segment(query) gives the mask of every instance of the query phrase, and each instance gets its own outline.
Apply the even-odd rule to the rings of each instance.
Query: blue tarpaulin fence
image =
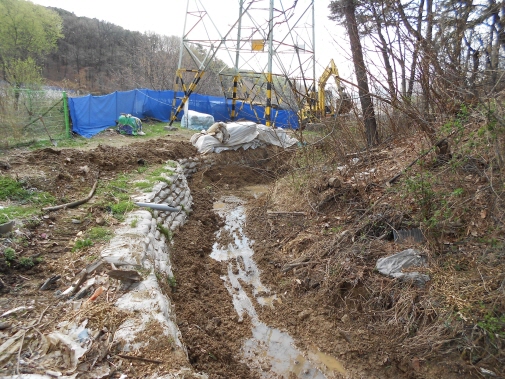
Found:
[[[101,131],[116,125],[116,121],[121,113],[130,114],[141,119],[152,118],[164,122],[170,121],[174,91],[159,91],[147,89],[137,89],[132,91],[116,92],[102,96],[87,96],[68,99],[73,132],[85,137],[89,138]],[[189,100],[189,109],[195,111],[212,115],[216,121],[230,121],[230,114],[232,104],[231,100],[221,97],[192,94]],[[258,123],[265,124],[265,107],[257,105],[252,108],[252,104],[236,101],[237,119],[244,118]],[[282,110],[272,109],[272,120],[277,127],[298,129],[298,120],[296,112],[289,110]],[[184,95],[182,91],[176,93],[176,106],[179,106]],[[178,115],[179,119],[183,116],[183,111]]]

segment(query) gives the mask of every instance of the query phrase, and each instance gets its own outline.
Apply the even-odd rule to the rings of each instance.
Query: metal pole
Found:
[[[244,0],[240,0],[239,9],[239,17],[237,37],[236,55],[235,64],[235,74],[233,78],[232,106],[231,113],[231,120],[234,121],[236,117],[236,112],[237,90],[238,81],[239,79],[238,74],[239,62],[240,52],[241,30],[242,19],[243,3]]]
[[[63,102],[65,125],[66,130],[67,138],[70,138],[71,135],[70,130],[69,114],[68,105],[68,97],[66,92],[64,90],[63,93]]]
[[[235,72],[238,72],[239,62],[240,52],[241,30],[242,19],[243,3],[244,0],[240,0],[239,11],[239,19],[238,24],[237,41],[236,54],[235,65]]]
[[[315,48],[316,43],[315,24],[315,7],[314,0],[312,2],[312,28],[313,48],[313,87],[315,91],[316,89],[316,69]]]
[[[204,73],[206,68],[211,62],[214,58],[218,50],[228,37],[239,21],[237,20],[231,27],[226,34],[221,40],[217,47],[214,48],[214,52],[209,56],[207,56],[203,66],[199,70],[199,71],[195,76],[190,86],[181,103],[178,107],[174,114],[173,114],[171,119],[169,125],[172,125],[178,114],[184,106],[185,102],[189,99],[189,97],[193,92]],[[245,11],[246,13],[255,1],[251,1],[246,8]]]
[[[267,94],[266,107],[265,112],[266,126],[271,126],[271,102],[272,92],[271,94],[272,86],[272,65],[273,43],[273,14],[274,0],[270,0],[269,17],[269,42],[268,61],[267,84]]]
[[[185,34],[187,19],[187,15],[189,7],[189,1],[191,0],[187,0],[186,10],[185,14],[185,18],[183,28],[183,34],[182,34],[180,50],[179,54],[178,69],[180,69],[181,68],[183,52],[184,42]]]
[[[179,55],[178,66],[178,70],[181,68],[182,60],[184,45],[185,31],[186,29],[187,15],[189,7],[189,1],[191,0],[187,0],[186,10],[185,14],[185,18],[183,28],[183,33],[181,38],[181,42]],[[180,76],[176,75],[174,86],[174,94],[171,111],[171,120],[173,120],[175,115],[176,103],[176,99],[177,91],[179,83],[179,77]],[[171,121],[170,125],[171,125],[173,121]]]

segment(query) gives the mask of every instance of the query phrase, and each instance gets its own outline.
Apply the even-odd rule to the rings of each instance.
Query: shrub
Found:
[[[93,244],[93,243],[90,239],[86,238],[87,239],[81,239],[77,240],[72,250],[74,252],[81,249],[92,246]]]
[[[4,250],[4,259],[9,262],[14,261],[16,258],[16,254],[15,250],[9,247]]]

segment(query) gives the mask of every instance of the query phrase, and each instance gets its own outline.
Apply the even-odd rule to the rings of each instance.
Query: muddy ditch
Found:
[[[261,272],[254,260],[254,241],[250,240],[245,233],[247,200],[263,195],[268,191],[268,185],[245,186],[232,192],[220,192],[216,198],[206,192],[193,193],[195,203],[193,216],[183,228],[185,236],[196,236],[194,240],[183,238],[176,239],[174,261],[178,284],[172,295],[176,308],[178,324],[189,353],[190,361],[198,371],[203,371],[217,378],[241,377],[246,378],[327,378],[341,377],[345,370],[339,361],[313,347],[298,348],[293,338],[286,332],[269,325],[269,318],[261,319],[256,309],[264,307],[274,309],[278,303],[282,303],[281,294],[272,293],[261,281]],[[202,247],[195,252],[191,247],[195,244]],[[210,224],[214,227],[204,227]]]
[[[120,356],[123,345],[114,344],[114,336],[124,320],[132,314],[150,313],[151,309],[115,309],[110,305],[123,295],[140,293],[140,289],[114,282],[94,306],[82,311],[59,303],[54,294],[69,287],[80,271],[101,255],[104,246],[98,244],[77,252],[71,250],[79,236],[104,222],[114,230],[137,224],[135,217],[119,223],[95,199],[82,207],[47,214],[23,232],[22,244],[15,245],[19,257],[44,257],[31,267],[1,264],[2,282],[0,305],[2,312],[21,305],[27,308],[7,320],[8,327],[0,332],[1,344],[20,330],[25,348],[10,351],[13,358],[1,374],[41,374],[33,364],[39,335],[51,333],[58,322],[87,319],[89,327],[97,330],[96,341],[108,342],[105,350],[92,350],[82,360],[78,377],[199,377],[200,373],[211,378],[452,378],[471,377],[476,372],[455,353],[441,358],[426,353],[428,346],[455,336],[439,330],[433,340],[423,335],[416,337],[411,314],[429,326],[435,317],[428,307],[429,291],[398,282],[374,272],[375,260],[398,250],[393,241],[383,237],[389,225],[399,226],[402,218],[388,208],[374,208],[367,216],[369,199],[382,196],[380,187],[345,183],[338,187],[329,187],[324,172],[298,199],[284,195],[278,180],[291,169],[289,153],[275,148],[222,153],[196,161],[194,149],[188,144],[157,140],[121,148],[103,146],[87,151],[46,149],[29,153],[13,153],[10,157],[10,175],[15,175],[32,187],[50,191],[53,195],[69,201],[80,199],[98,177],[104,182],[146,166],[160,165],[170,159],[185,163],[192,200],[182,226],[171,232],[156,215],[138,226],[159,238],[163,234],[171,255],[172,267],[165,267],[149,277],[147,270],[134,267],[145,282],[145,295],[155,287],[170,300],[161,312],[173,305],[177,330],[161,319],[147,323],[146,331],[128,343],[151,342]],[[40,285],[55,274],[61,277],[48,291],[39,291]],[[97,361],[108,367],[108,371],[90,372]],[[130,246],[149,246],[150,241],[140,239]],[[172,337],[164,339],[159,336],[173,332]],[[165,193],[164,199],[180,195]],[[155,250],[164,248],[155,244]]]
[[[382,196],[381,188],[346,184],[334,189],[325,187],[321,190],[319,182],[307,190],[308,196],[284,201],[286,212],[280,205],[275,169],[263,177],[252,168],[252,177],[232,160],[215,170],[199,172],[191,181],[195,202],[194,215],[184,227],[184,237],[176,241],[174,263],[178,277],[176,290],[173,294],[180,329],[194,367],[215,377],[229,377],[302,378],[306,377],[351,378],[453,378],[478,376],[473,368],[454,354],[436,354],[432,346],[446,337],[449,342],[456,337],[447,330],[436,329],[434,313],[425,306],[431,301],[429,290],[390,279],[374,271],[377,259],[410,247],[422,250],[420,243],[395,244],[390,226],[401,227],[408,216],[400,214],[386,205],[378,207],[365,217],[369,199]],[[311,191],[322,192],[325,207],[315,211],[307,205]],[[262,197],[247,188],[248,184],[259,184],[267,189]],[[418,327],[423,331],[418,336],[411,328]],[[319,181],[328,183],[323,172]],[[192,244],[199,246],[195,252]]]
[[[154,232],[158,223],[157,239],[160,238],[160,218],[152,221],[148,213],[134,212],[119,224],[103,212],[95,198],[81,208],[64,209],[45,215],[33,225],[33,229],[24,229],[26,246],[16,245],[17,256],[43,256],[44,260],[31,267],[15,266],[3,261],[1,309],[13,311],[2,333],[4,374],[40,375],[45,366],[46,376],[56,375],[86,377],[107,377],[122,372],[132,377],[151,375],[182,375],[182,371],[174,372],[174,367],[185,367],[182,355],[186,354],[195,371],[207,373],[212,377],[269,377],[274,366],[265,359],[256,361],[242,352],[246,336],[261,333],[284,335],[279,330],[270,329],[249,314],[239,315],[230,301],[226,304],[212,299],[230,299],[230,294],[221,277],[226,270],[225,263],[209,257],[215,243],[217,228],[224,223],[223,216],[212,209],[213,199],[228,191],[239,191],[246,184],[260,185],[255,191],[261,191],[284,168],[269,156],[281,153],[276,149],[269,151],[256,151],[245,154],[223,154],[194,174],[191,184],[194,197],[184,195],[186,209],[193,212],[184,228],[177,231],[172,254],[176,267],[164,269],[163,262],[156,263],[156,250],[153,256],[158,273],[151,278],[136,265],[145,259],[132,246],[144,246],[149,250],[153,236],[144,242],[134,234],[136,229]],[[14,153],[9,157],[11,174],[19,177],[31,187],[47,191],[66,200],[76,200],[97,177],[103,182],[136,168],[165,162],[168,157],[191,162],[186,166],[194,173],[195,162],[186,146],[177,146],[164,141],[151,142],[124,148],[99,147],[88,152],[48,149],[25,154]],[[137,300],[157,291],[158,284],[172,298],[181,314],[178,324],[183,336],[170,335],[171,323],[155,317],[136,321],[146,325],[146,333],[130,322],[133,313],[150,314],[149,310]],[[73,251],[74,243],[91,228],[104,223],[104,219],[114,227],[116,236],[105,249],[97,245],[81,251]],[[62,302],[60,297],[73,287],[76,282],[77,295],[97,297],[96,303],[75,299],[70,302]],[[112,269],[95,268],[86,276],[81,276],[100,256],[112,265]],[[300,368],[307,375],[313,370],[295,349],[291,353]],[[80,353],[58,357],[53,347],[62,344]],[[135,277],[133,283],[122,285],[112,279],[121,272]],[[157,195],[151,200],[157,202],[168,197],[179,204],[178,195],[181,191],[176,188],[174,193],[167,192],[160,200]],[[65,339],[64,334],[77,339],[84,338],[85,349]],[[50,278],[54,279],[42,293],[39,287]],[[159,344],[159,334],[167,334],[167,344]],[[130,253],[119,257],[125,246],[130,246]],[[116,269],[113,263],[125,265],[126,270]],[[286,334],[285,346],[289,347],[292,341]],[[177,348],[180,340],[184,345],[183,351]],[[166,306],[157,302],[163,313]],[[126,351],[128,357],[121,357],[121,351]],[[183,259],[190,259],[189,264],[182,264]],[[211,339],[197,333],[211,334]],[[197,332],[194,341],[190,331]],[[169,187],[175,178],[168,178]],[[163,248],[154,244],[154,250]],[[161,188],[155,193],[168,191]],[[32,317],[39,320],[31,324]],[[8,239],[1,242],[12,244]],[[56,326],[58,332],[50,331]],[[117,338],[125,341],[118,344]]]

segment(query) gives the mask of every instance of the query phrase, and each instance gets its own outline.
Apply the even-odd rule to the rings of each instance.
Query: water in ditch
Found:
[[[227,274],[221,277],[233,300],[233,304],[240,321],[246,315],[250,318],[252,325],[252,338],[246,340],[242,347],[242,354],[245,362],[253,369],[261,373],[262,377],[269,378],[273,373],[278,376],[289,378],[295,377],[300,378],[331,378],[338,374],[344,374],[345,370],[338,360],[315,349],[308,349],[303,352],[295,347],[293,338],[287,333],[276,328],[270,327],[260,320],[256,311],[256,306],[266,306],[273,307],[282,300],[262,284],[259,270],[254,260],[253,242],[245,234],[243,229],[246,221],[244,201],[234,196],[226,196],[214,204],[214,210],[220,214],[225,220],[225,224],[218,232],[211,256],[215,260],[228,262]],[[252,288],[252,293],[247,293],[244,287]],[[261,189],[253,188],[254,193],[261,193]]]

